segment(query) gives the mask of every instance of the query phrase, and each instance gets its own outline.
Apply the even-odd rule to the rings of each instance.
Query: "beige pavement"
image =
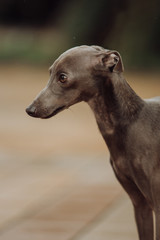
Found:
[[[41,88],[44,87],[48,78],[48,73],[45,68],[38,68],[19,66],[4,66],[0,65],[0,107],[1,111],[0,126],[0,240],[76,240],[131,239],[138,239],[136,231],[131,203],[117,181],[109,164],[109,154],[103,140],[98,131],[93,115],[86,104],[83,103],[79,104],[49,120],[34,119],[27,116],[24,110]],[[150,97],[160,94],[160,89],[159,74],[127,74],[130,78],[130,82],[134,89],[143,97]]]

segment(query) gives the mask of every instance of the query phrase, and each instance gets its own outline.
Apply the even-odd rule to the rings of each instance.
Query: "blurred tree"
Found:
[[[123,12],[127,7],[127,0],[114,0],[110,1],[104,0],[95,0],[91,2],[84,0],[78,1],[72,0],[65,9],[60,20],[61,26],[64,31],[71,37],[71,43],[77,45],[84,44],[97,44],[101,45],[104,41],[107,35],[111,34],[113,28],[116,20],[116,16],[119,12]]]
[[[160,46],[159,42],[160,34],[160,0],[155,0],[149,1],[151,0],[139,1],[137,0],[133,2],[128,0],[128,6],[127,10],[122,14],[118,14],[115,23],[112,33],[107,37],[105,42],[111,46],[109,47],[118,49],[122,52],[124,60],[126,64],[124,65],[132,66],[140,68],[155,67],[159,68],[160,60]]]
[[[59,54],[67,48],[83,44],[94,44],[101,45],[107,48],[119,50],[122,54],[126,67],[133,66],[141,68],[150,66],[159,68],[160,60],[160,46],[159,42],[160,36],[160,0],[133,0],[135,1],[127,0],[70,0],[0,0],[0,20],[1,26],[17,26],[21,29],[26,29],[23,27],[32,28],[32,32],[30,34],[33,38],[25,36],[25,40],[22,36],[24,54],[29,53],[29,49],[32,49],[32,58],[34,54],[33,51],[35,49],[39,60],[43,49],[42,57],[48,58],[49,54],[53,54],[53,49]],[[12,54],[11,44],[9,44],[9,36],[6,41],[3,33],[1,44],[3,51],[3,56],[5,59],[5,54]],[[41,29],[50,28],[51,35],[44,33],[42,42],[40,40],[41,34],[35,35],[36,29]],[[20,38],[13,37],[11,41],[15,38],[15,44],[18,39],[17,52],[20,45]],[[16,57],[15,47],[13,53]],[[38,38],[39,45],[36,43]],[[5,44],[7,50],[3,47]],[[41,47],[41,44],[46,47]]]
[[[58,9],[61,5],[64,0],[57,0],[59,1],[53,0],[41,0],[43,1],[35,0],[1,0],[0,3],[0,20],[1,24],[8,25],[24,26],[33,27],[41,27],[46,25],[50,23],[50,19],[51,17],[54,21],[57,17]]]

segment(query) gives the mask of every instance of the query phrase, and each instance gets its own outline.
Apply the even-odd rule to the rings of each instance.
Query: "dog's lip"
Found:
[[[54,116],[58,113],[65,109],[67,107],[63,106],[60,106],[62,107],[59,107],[52,112],[52,113],[45,117],[41,117],[44,119],[47,119],[52,117],[53,116]]]

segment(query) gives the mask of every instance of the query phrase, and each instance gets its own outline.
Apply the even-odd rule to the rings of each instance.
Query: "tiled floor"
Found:
[[[99,156],[99,158],[92,156],[78,158],[72,156],[69,158],[55,159],[51,160],[51,157],[40,162],[29,159],[20,163],[19,159],[13,163],[19,167],[15,168],[11,165],[8,165],[10,161],[4,161],[0,172],[3,177],[1,178],[0,217],[1,215],[0,226],[1,231],[0,240],[8,240],[12,239],[19,240],[51,240],[82,240],[96,239],[101,240],[106,239],[119,239],[119,234],[124,239],[136,239],[135,223],[133,221],[133,214],[131,211],[131,206],[128,199],[114,177],[113,173],[108,161],[107,156]]]

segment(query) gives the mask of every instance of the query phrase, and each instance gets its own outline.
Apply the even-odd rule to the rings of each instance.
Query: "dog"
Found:
[[[26,112],[33,117],[45,119],[49,118],[77,103],[83,101],[87,102],[93,111],[100,131],[108,147],[110,154],[110,161],[117,178],[129,196],[133,204],[138,232],[140,240],[154,240],[154,229],[153,212],[155,215],[156,240],[160,240],[160,97],[144,100],[139,97],[129,85],[123,76],[124,66],[120,54],[116,51],[112,50],[108,50],[98,46],[84,46],[86,45],[72,48],[63,53],[53,64],[50,68],[50,79],[46,87],[42,90],[29,107],[27,107]]]

